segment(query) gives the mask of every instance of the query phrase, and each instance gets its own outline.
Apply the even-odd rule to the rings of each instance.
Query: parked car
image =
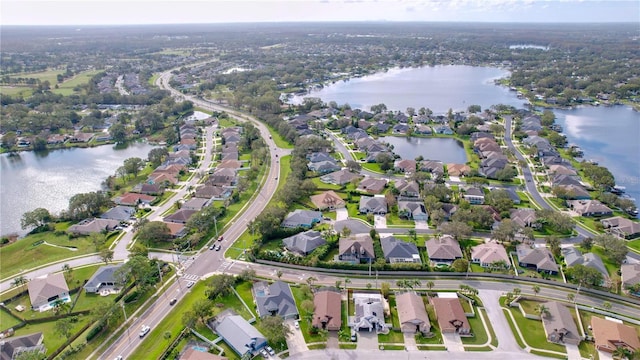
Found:
[[[143,325],[140,331],[139,336],[141,338],[143,337],[150,332],[150,327],[146,325]]]
[[[299,323],[299,321],[297,320],[295,320],[294,325],[295,328],[298,329],[300,328]]]
[[[269,346],[267,346],[265,347],[266,351],[270,354],[269,355],[273,356],[275,355],[275,351]]]
[[[263,357],[264,359],[269,358],[269,354],[267,352],[263,347],[261,350],[260,348],[260,353]]]
[[[351,334],[350,340],[353,342],[356,342],[357,340],[357,336],[356,331],[352,329]]]

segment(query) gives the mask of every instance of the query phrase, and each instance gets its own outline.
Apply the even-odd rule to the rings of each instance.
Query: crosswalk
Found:
[[[220,267],[216,270],[221,273],[225,273],[225,271],[231,268],[234,264],[234,262],[226,261],[225,261],[219,266]]]
[[[201,277],[195,274],[191,274],[185,273],[187,274],[184,274],[180,277],[186,280],[194,281],[198,281],[200,278]]]

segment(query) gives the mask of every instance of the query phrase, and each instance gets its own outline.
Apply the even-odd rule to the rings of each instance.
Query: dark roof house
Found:
[[[392,236],[391,236],[380,239],[381,246],[384,254],[385,260],[390,263],[421,263],[421,258],[417,246],[413,243],[402,241]]]
[[[302,255],[306,255],[310,253],[315,249],[320,246],[326,244],[326,240],[322,236],[322,234],[318,231],[309,230],[309,231],[302,232],[282,240],[286,249],[297,254]]]
[[[298,311],[289,284],[281,281],[277,281],[268,286],[266,282],[258,282],[253,285],[253,292],[256,302],[258,315],[261,317],[270,316],[280,316],[284,319],[294,318],[298,318]]]

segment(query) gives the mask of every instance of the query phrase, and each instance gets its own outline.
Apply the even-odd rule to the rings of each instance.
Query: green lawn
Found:
[[[593,356],[593,360],[599,360],[599,354],[597,350],[595,348],[595,344],[591,342],[585,341],[581,341],[578,347],[579,348],[580,354],[583,358],[590,359],[591,356]]]
[[[477,308],[475,308],[476,315],[475,317],[467,318],[472,329],[473,337],[461,337],[462,343],[468,345],[478,345],[485,344],[488,339],[488,335],[484,327],[481,319],[478,313],[480,310]],[[489,327],[491,325],[488,323]]]
[[[0,331],[2,331],[10,328],[13,327],[21,322],[20,320],[10,315],[5,311],[0,311]]]
[[[640,239],[635,239],[637,240],[628,241],[627,244],[628,247],[637,252],[640,252]]]
[[[550,350],[560,352],[566,352],[565,347],[557,344],[547,342],[542,322],[540,320],[526,319],[518,309],[512,308],[510,310],[513,315],[520,330],[527,344],[532,347],[545,350]]]
[[[543,303],[543,301],[539,301],[527,299],[528,300],[520,300],[519,302],[526,314],[537,315],[536,308],[538,305]]]
[[[344,186],[333,184],[325,183],[320,180],[320,177],[316,177],[311,179],[313,183],[317,186],[318,192],[326,190],[332,190],[337,191],[341,190]]]
[[[52,88],[51,93],[58,94],[66,96],[76,93],[73,89],[81,85],[88,84],[92,77],[102,71],[100,70],[92,70],[90,71],[85,71],[81,73],[77,74],[73,77],[59,84],[57,89]],[[52,84],[56,84],[53,81]]]
[[[381,164],[375,163],[361,163],[363,169],[382,174],[386,173],[385,172],[381,170],[380,165]]]
[[[8,279],[19,272],[24,271],[52,262],[63,260],[67,258],[91,253],[96,250],[89,237],[84,236],[72,239],[71,240],[67,234],[57,235],[53,232],[38,233],[40,234],[29,235],[24,238],[19,240],[12,244],[0,248],[0,261],[2,273],[2,280]],[[49,244],[66,247],[67,248],[63,248],[47,245]]]
[[[525,344],[523,343],[521,338],[518,334],[514,323],[509,315],[510,310],[508,309],[504,309],[503,307],[503,312],[505,317],[506,317],[513,335],[514,336],[516,341],[521,348],[525,348]]]
[[[17,96],[17,97],[21,96],[24,98],[26,98],[32,95],[33,91],[33,89],[29,87],[25,86],[8,86],[2,85],[4,86],[0,86],[0,94],[5,95],[13,96]]]
[[[268,124],[267,126],[271,135],[277,147],[288,149],[293,149],[293,144],[289,143],[287,140],[283,139],[277,131],[270,126]]]
[[[53,321],[27,325],[15,331],[15,336],[22,336],[38,332],[42,332],[44,336],[47,352],[47,354],[51,354],[61,346],[62,346],[67,339],[58,334],[55,329],[55,322]],[[91,321],[90,315],[80,315],[72,330],[72,334],[77,333],[80,329]],[[50,311],[48,315],[51,315]]]

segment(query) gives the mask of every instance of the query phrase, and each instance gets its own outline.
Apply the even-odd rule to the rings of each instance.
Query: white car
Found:
[[[194,284],[194,282],[193,281],[189,281],[186,286],[188,287],[186,288],[191,288]]]
[[[275,356],[275,352],[270,346],[267,346],[265,347],[266,351],[270,354],[268,355]]]
[[[143,337],[150,332],[150,327],[146,325],[143,325],[140,331],[139,336],[141,338]]]
[[[267,352],[263,347],[261,350],[260,348],[260,353],[265,359],[269,358],[269,354]]]
[[[295,329],[299,329],[300,327],[299,322],[297,319],[294,323],[294,325]]]

